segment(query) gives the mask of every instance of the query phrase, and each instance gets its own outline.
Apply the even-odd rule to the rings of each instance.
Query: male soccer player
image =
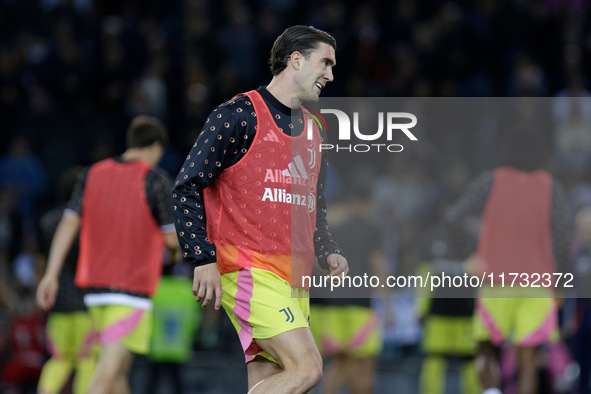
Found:
[[[301,276],[311,274],[314,256],[336,276],[348,272],[347,261],[331,238],[327,228],[324,193],[327,159],[318,148],[325,133],[302,106],[302,102],[316,102],[323,88],[333,80],[332,68],[336,65],[334,37],[320,30],[305,25],[287,28],[276,40],[271,51],[270,64],[273,77],[269,85],[237,96],[212,111],[178,175],[173,191],[175,223],[183,257],[195,264],[193,291],[204,307],[213,302],[215,309],[223,306],[237,330],[247,363],[249,392],[254,393],[303,393],[315,386],[322,376],[322,362],[309,328],[309,301]],[[307,129],[309,119],[314,128],[310,134]]]
[[[85,392],[94,370],[96,362],[96,348],[95,333],[91,317],[83,301],[83,291],[74,284],[78,255],[78,241],[77,239],[67,256],[59,277],[59,289],[54,303],[48,316],[46,330],[48,347],[51,357],[44,365],[39,382],[37,392],[43,394],[55,394],[61,392],[72,372],[75,371],[73,387],[74,394],[81,394]],[[40,221],[41,233],[45,240],[44,244],[49,246],[58,224],[62,217],[65,206],[72,194],[78,178],[82,171],[82,167],[73,167],[62,174],[59,179],[58,186],[60,205],[44,214]]]
[[[85,290],[84,300],[99,331],[100,353],[97,367],[86,393],[129,393],[127,378],[134,353],[146,354],[148,350],[151,322],[151,302],[149,297],[154,294],[162,269],[164,246],[168,247],[175,256],[178,249],[169,202],[171,183],[164,174],[154,168],[161,158],[167,141],[166,129],[160,121],[152,117],[138,116],[132,120],[127,132],[127,150],[119,157],[110,158],[94,164],[79,182],[58,227],[51,246],[47,268],[37,290],[37,301],[43,309],[49,309],[54,304],[58,285],[58,277],[66,255],[80,228],[80,250],[75,282]]]
[[[467,261],[477,261],[480,271],[494,276],[494,286],[482,289],[476,307],[477,320],[475,326],[475,336],[480,343],[476,362],[485,394],[500,394],[499,347],[510,338],[517,349],[520,394],[534,394],[538,392],[536,359],[539,346],[551,339],[555,332],[557,324],[557,306],[552,282],[544,284],[544,278],[553,277],[554,271],[563,271],[568,263],[569,235],[568,215],[565,194],[559,183],[546,171],[541,169],[547,159],[547,150],[536,125],[521,124],[506,132],[507,139],[503,145],[505,157],[503,166],[483,174],[469,185],[464,193],[448,212],[448,220],[457,236],[467,228],[465,219],[472,215],[482,215],[482,220],[476,254]],[[519,278],[511,288],[513,277],[509,273],[519,273]],[[504,274],[505,282],[500,282],[499,277]]]

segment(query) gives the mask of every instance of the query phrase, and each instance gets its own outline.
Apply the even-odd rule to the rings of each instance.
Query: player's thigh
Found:
[[[306,367],[315,368],[322,367],[322,360],[309,327],[300,327],[279,334],[270,338],[264,339],[256,339],[256,343],[273,358],[285,369]]]
[[[510,298],[481,298],[476,301],[476,314],[473,326],[473,334],[476,341],[481,342],[490,341],[494,346],[499,346],[509,339],[515,324],[515,319],[517,312],[517,306],[514,300]],[[496,294],[502,294],[497,290]]]
[[[557,305],[551,293],[547,297],[525,298],[519,300],[519,311],[514,334],[514,340],[516,345],[520,347],[536,347],[550,340],[557,331],[558,316]]]
[[[309,303],[308,294],[305,290],[292,288],[286,280],[268,271],[254,268],[247,268],[239,271],[223,274],[221,278],[224,293],[222,299],[222,305],[238,333],[247,364],[257,356],[267,357],[271,361],[277,361],[258,344],[259,340],[265,340],[299,328],[305,328],[309,331]]]
[[[349,357],[348,359],[347,372],[348,380],[352,393],[357,394],[372,392],[375,380],[375,373],[377,357],[375,356],[369,356],[365,357]]]
[[[279,373],[284,370],[276,363],[262,356],[256,356],[253,360],[247,363],[247,370],[248,378],[249,390],[257,383],[269,377]]]
[[[97,337],[92,318],[88,312],[84,311],[79,311],[75,312],[72,312],[73,318],[72,326],[74,332],[71,339],[74,340],[77,357],[86,357],[91,354],[94,346],[97,345]]]
[[[58,313],[54,312],[49,314],[46,327],[46,337],[48,350],[53,357],[60,359],[70,359],[76,356],[77,348],[75,338],[75,331],[71,313]]]
[[[110,343],[101,345],[99,360],[97,367],[97,372],[103,379],[114,379],[119,376],[126,376],[130,369],[133,358],[133,353],[123,344],[119,342]]]

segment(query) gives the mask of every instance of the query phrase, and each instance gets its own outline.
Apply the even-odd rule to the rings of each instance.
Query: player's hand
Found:
[[[474,275],[479,276],[482,274],[478,257],[479,256],[475,253],[474,253],[463,261],[462,263],[464,271],[465,272],[469,275]]]
[[[214,306],[215,311],[220,309],[223,291],[222,290],[220,273],[216,263],[211,263],[201,266],[195,267],[192,291],[195,296],[198,303],[203,301],[202,306],[203,308],[207,307],[215,297]]]
[[[327,256],[327,261],[330,271],[329,276],[337,276],[342,274],[346,275],[349,271],[348,262],[344,256],[334,253]]]
[[[39,284],[37,288],[36,296],[36,300],[39,307],[44,310],[47,311],[54,305],[59,287],[58,278],[52,275],[44,275]]]
[[[169,249],[169,259],[170,263],[175,264],[179,263],[183,261],[183,256],[181,251],[180,248],[176,248],[172,249]]]

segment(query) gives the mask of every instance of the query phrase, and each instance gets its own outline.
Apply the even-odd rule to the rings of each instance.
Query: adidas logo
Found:
[[[280,141],[278,137],[275,132],[271,129],[263,139],[264,141],[273,142],[278,142]]]
[[[283,170],[277,169],[267,169],[264,182],[268,182],[290,184],[307,184],[308,179],[309,177],[302,159],[300,155],[296,155],[292,160],[287,169]]]
[[[302,159],[300,155],[298,155],[293,158],[292,162],[288,165],[288,169],[282,171],[282,174],[286,176],[290,176],[295,178],[299,178],[308,179],[308,176]]]

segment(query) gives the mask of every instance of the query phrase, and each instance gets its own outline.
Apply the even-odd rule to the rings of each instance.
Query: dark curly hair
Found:
[[[288,60],[292,53],[298,51],[307,59],[312,51],[317,48],[318,43],[322,42],[332,46],[336,51],[336,41],[333,36],[326,32],[310,26],[296,25],[286,29],[275,41],[270,54],[269,62],[271,71],[274,76],[279,74],[286,68]]]
[[[157,141],[160,142],[163,147],[165,147],[168,141],[168,136],[166,127],[160,120],[154,117],[143,115],[139,115],[132,120],[127,131],[127,148],[142,148],[150,145]]]

